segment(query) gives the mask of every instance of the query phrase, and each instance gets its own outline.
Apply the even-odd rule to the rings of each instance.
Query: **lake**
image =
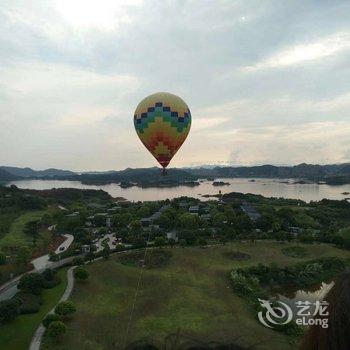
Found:
[[[195,187],[181,186],[169,188],[147,188],[133,187],[122,189],[118,184],[98,185],[87,185],[77,181],[45,180],[26,180],[14,181],[7,184],[8,185],[15,184],[18,188],[39,190],[57,188],[99,189],[104,190],[114,197],[123,197],[131,201],[145,201],[170,199],[182,196],[188,196],[206,200],[202,195],[209,194],[211,195],[216,194],[220,191],[223,193],[236,192],[258,194],[268,197],[279,197],[297,199],[303,200],[307,202],[320,200],[324,198],[339,200],[350,197],[350,195],[344,195],[343,192],[350,192],[350,185],[332,186],[324,184],[294,184],[294,179],[265,179],[261,178],[252,180],[251,178],[236,178],[232,179],[216,179],[216,181],[220,181],[228,182],[230,185],[222,186],[213,186],[211,181],[201,180],[200,185]]]

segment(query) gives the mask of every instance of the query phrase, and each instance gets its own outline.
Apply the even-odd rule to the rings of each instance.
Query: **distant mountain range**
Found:
[[[6,172],[15,176],[23,178],[44,177],[66,176],[71,175],[75,175],[76,173],[71,171],[51,168],[50,169],[42,170],[34,170],[28,167],[24,168],[16,167],[4,166],[0,166],[0,170],[2,170]]]
[[[17,180],[19,177],[15,175],[8,172],[0,167],[0,181],[10,181]]]
[[[175,186],[181,184],[195,186],[198,179],[205,178],[237,178],[241,177],[256,178],[287,178],[304,179],[316,182],[324,182],[335,185],[340,184],[350,183],[350,163],[327,165],[315,165],[303,163],[295,166],[276,166],[272,165],[250,166],[226,166],[190,168],[171,168],[167,170],[167,176],[162,176],[160,169],[156,167],[150,168],[127,169],[119,171],[93,172],[85,172],[77,173],[69,170],[49,169],[37,171],[30,168],[20,168],[16,167],[0,166],[0,181],[8,181],[20,179],[46,179],[75,180],[90,184],[121,183],[123,187],[129,187],[135,185],[144,187],[159,186]]]

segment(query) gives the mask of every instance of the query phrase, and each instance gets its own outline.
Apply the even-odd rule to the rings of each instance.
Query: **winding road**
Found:
[[[47,268],[51,268],[52,269],[60,267],[68,263],[74,259],[71,257],[54,262],[49,261],[49,254],[45,255],[37,258],[31,261],[34,267],[35,268],[27,273],[41,272]],[[12,298],[18,291],[17,286],[22,275],[20,275],[11,280],[0,287],[0,301],[6,300]],[[66,240],[57,248],[55,252],[56,254],[61,253],[66,250],[72,243],[74,239],[74,236],[69,234],[65,234]]]
[[[59,301],[60,304],[60,302],[68,300],[72,292],[74,285],[74,278],[73,271],[76,267],[77,266],[72,266],[67,272],[67,285],[66,289],[64,293]],[[45,328],[41,322],[40,325],[37,329],[33,337],[30,345],[29,350],[40,350],[41,342],[42,342],[42,338],[45,332]],[[55,309],[56,305],[55,306],[48,314],[53,314]]]

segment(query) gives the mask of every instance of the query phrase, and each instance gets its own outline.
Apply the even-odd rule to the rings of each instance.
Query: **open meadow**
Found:
[[[178,348],[191,345],[198,346],[209,344],[235,344],[256,349],[297,349],[298,340],[264,327],[258,323],[250,306],[233,292],[229,284],[228,273],[234,268],[255,265],[259,263],[268,264],[274,262],[281,266],[311,259],[332,256],[350,258],[350,253],[325,244],[303,245],[306,253],[300,258],[283,254],[282,249],[292,245],[288,243],[283,244],[273,241],[255,242],[243,242],[205,248],[162,248],[171,252],[172,256],[163,266],[145,269],[137,297],[128,332],[127,327],[134,301],[134,297],[141,267],[125,263],[121,254],[114,255],[108,261],[100,261],[87,265],[90,276],[87,281],[77,283],[71,298],[77,306],[77,312],[67,324],[68,330],[60,343],[55,345],[46,340],[43,348],[59,350],[82,349],[101,349],[105,350],[120,349],[132,344],[153,344],[159,348]],[[234,251],[244,252],[250,255],[250,260],[235,261],[229,253]]]

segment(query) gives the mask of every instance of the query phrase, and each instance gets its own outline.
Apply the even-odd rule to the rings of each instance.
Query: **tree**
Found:
[[[18,249],[16,257],[16,263],[19,265],[27,265],[28,262],[30,257],[30,251],[28,247],[24,246],[23,246]]]
[[[62,301],[57,305],[55,309],[55,313],[61,316],[66,317],[70,316],[74,313],[76,312],[76,308],[73,302],[71,301]]]
[[[82,281],[86,280],[89,276],[89,274],[87,270],[81,267],[79,267],[74,270],[74,277],[78,280]]]
[[[138,220],[133,220],[132,222],[131,220],[130,227],[134,234],[135,233],[139,233],[141,231],[142,227],[141,222]]]
[[[30,221],[26,223],[24,227],[24,233],[30,236],[34,236],[33,237],[38,235],[38,230],[39,224],[38,226],[38,221]]]
[[[85,256],[85,261],[89,261],[89,262],[93,261],[95,257],[94,253],[90,251],[91,252],[88,252]]]
[[[149,217],[151,213],[150,212],[150,208],[146,205],[142,205],[137,211],[137,216],[140,218],[144,218]]]
[[[164,246],[165,245],[165,241],[164,237],[156,237],[154,242],[155,246],[160,247]]]
[[[181,239],[185,239],[186,243],[189,245],[193,245],[197,242],[197,238],[193,230],[183,230],[180,234]]]
[[[199,217],[195,215],[192,215],[188,213],[184,213],[186,214],[182,214],[179,218],[179,221],[182,228],[187,229],[195,229],[199,227]]]
[[[56,321],[60,321],[61,320],[61,316],[56,314],[48,314],[44,319],[42,322],[45,328],[48,328],[51,323]]]
[[[168,240],[168,243],[171,247],[172,249],[176,244],[176,243],[175,239],[171,238]]]
[[[44,284],[44,277],[39,273],[31,273],[23,275],[20,280],[17,288],[25,293],[31,294],[38,295],[40,294],[43,288]]]
[[[8,322],[16,318],[20,313],[19,304],[18,300],[14,299],[10,299],[10,300],[1,301],[0,304],[0,323],[7,322]]]
[[[106,235],[108,231],[106,227],[102,227],[98,230],[98,234],[101,236],[102,236]]]
[[[6,255],[2,252],[0,252],[0,265],[2,265],[6,264]]]
[[[67,329],[66,325],[61,321],[52,321],[48,327],[48,336],[52,339],[56,341],[58,341],[65,333]]]
[[[135,248],[141,248],[146,247],[147,244],[145,239],[142,237],[136,237],[132,242]]]
[[[59,260],[59,255],[54,252],[50,252],[49,255],[49,260],[54,262]]]
[[[102,252],[102,255],[105,260],[109,259],[110,253],[110,249],[108,244],[106,244],[105,243],[104,248]]]
[[[37,221],[30,221],[26,223],[24,227],[24,233],[29,236],[32,237],[33,241],[34,245],[39,235],[39,230],[38,232],[39,226],[39,222]]]
[[[73,265],[76,265],[80,266],[84,264],[84,259],[81,257],[74,257],[73,261]]]
[[[186,240],[184,239],[180,239],[179,242],[179,244],[183,249],[186,245]]]
[[[224,213],[217,211],[213,216],[212,220],[214,225],[215,226],[219,227],[223,226],[223,222],[226,221],[226,217]]]
[[[204,238],[200,238],[198,242],[200,246],[204,247],[207,246],[207,242]]]
[[[43,215],[40,221],[41,223],[42,224],[47,226],[51,224],[52,222],[52,217],[47,213]]]
[[[55,277],[55,273],[52,269],[48,268],[46,269],[42,272],[42,274],[43,278],[48,281],[52,281]]]

